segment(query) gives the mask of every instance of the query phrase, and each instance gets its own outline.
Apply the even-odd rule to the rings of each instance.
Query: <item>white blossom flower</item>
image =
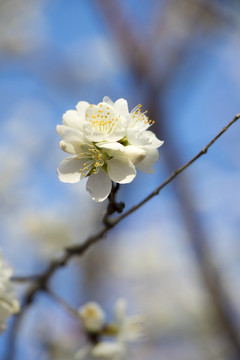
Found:
[[[103,360],[121,360],[125,359],[126,355],[126,348],[124,344],[124,343],[116,341],[117,342],[103,341],[93,346],[90,352],[90,354],[93,358]]]
[[[105,314],[102,308],[95,302],[89,302],[80,308],[78,312],[84,326],[87,331],[90,332],[96,333],[100,331],[103,327],[105,322]]]
[[[114,324],[116,328],[117,332],[117,337],[119,342],[125,342],[137,340],[138,338],[142,336],[143,332],[143,320],[142,316],[139,315],[129,316],[126,315],[126,301],[123,299],[118,299],[115,305],[114,316],[115,314],[115,320]]]
[[[10,283],[10,278],[12,275],[12,270],[3,260],[1,253],[0,254],[0,333],[1,333],[5,330],[6,326],[5,322],[9,316],[18,312],[20,308],[19,303],[17,299],[11,282]]]
[[[133,162],[138,170],[147,173],[154,173],[153,165],[159,159],[159,154],[157,148],[161,146],[164,142],[158,139],[152,131],[146,130],[154,123],[147,115],[147,110],[143,113],[141,112],[142,104],[137,105],[129,114],[127,101],[121,98],[122,102],[122,113],[124,110],[124,116],[128,119],[127,124],[127,129],[125,137],[125,151],[129,157]],[[113,103],[111,99],[105,97],[104,100],[108,103],[115,107],[117,102]]]
[[[126,302],[124,299],[120,299],[115,303],[114,318],[114,323],[106,324],[105,328],[105,332],[103,327],[102,329],[103,331],[102,335],[105,336],[109,335],[115,337],[114,341],[104,340],[101,339],[101,333],[99,333],[99,341],[95,344],[89,344],[80,349],[75,356],[76,359],[81,360],[88,359],[111,360],[127,360],[127,342],[133,341],[137,339],[142,335],[143,331],[143,320],[141,316],[132,316],[128,317],[125,313],[126,307]]]
[[[152,132],[147,130],[152,123],[144,113],[141,114],[140,105],[129,114],[127,101],[124,99],[119,99],[114,103],[107,96],[98,105],[91,105],[85,101],[81,101],[77,104],[76,109],[67,111],[63,116],[63,125],[57,125],[57,132],[63,138],[60,142],[60,146],[62,150],[72,155],[61,162],[58,171],[59,178],[62,182],[75,183],[87,177],[87,188],[93,200],[98,201],[103,201],[111,193],[112,181],[122,184],[129,183],[136,177],[136,168],[144,172],[153,173],[153,164],[158,160],[158,152],[157,148],[163,144]]]
[[[102,341],[94,345],[86,345],[78,351],[75,355],[75,359],[82,360],[90,359],[109,360],[121,360],[125,359],[126,354],[126,350],[125,346],[121,343],[118,342]]]

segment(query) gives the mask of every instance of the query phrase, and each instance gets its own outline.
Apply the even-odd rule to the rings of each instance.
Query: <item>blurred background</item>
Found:
[[[154,176],[140,173],[133,182],[120,188],[118,199],[125,202],[127,209],[146,196],[177,168],[194,156],[240,111],[240,1],[236,0],[70,0],[0,0],[0,94],[1,108],[0,155],[1,161],[0,184],[0,212],[1,248],[4,256],[14,269],[15,275],[37,274],[46,267],[50,259],[59,255],[65,246],[82,242],[89,235],[101,228],[101,219],[108,203],[95,204],[86,191],[84,182],[76,184],[65,184],[58,181],[56,169],[65,155],[58,146],[59,138],[55,129],[65,111],[71,109],[81,100],[97,104],[106,95],[115,100],[122,97],[128,100],[130,110],[140,103],[147,109],[155,123],[152,129],[165,143],[160,149],[160,160],[156,163]],[[143,314],[146,322],[145,334],[140,342],[130,347],[129,359],[160,360],[240,360],[240,197],[239,186],[240,178],[239,145],[240,127],[238,122],[200,159],[153,199],[110,232],[105,240],[95,246],[81,259],[73,259],[65,269],[58,270],[51,283],[52,289],[76,309],[89,300],[99,301],[111,318],[113,304],[120,296],[128,300],[128,314]],[[46,294],[39,293],[25,317],[18,334],[15,360],[71,360],[85,341],[80,324]],[[8,356],[12,318],[7,331],[0,337],[0,359]],[[20,297],[27,284],[18,284],[17,289]]]

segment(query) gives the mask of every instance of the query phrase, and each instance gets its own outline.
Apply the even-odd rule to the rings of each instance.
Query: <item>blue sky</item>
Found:
[[[1,113],[0,154],[3,166],[1,178],[0,193],[2,204],[0,228],[4,236],[1,246],[5,256],[18,273],[35,272],[44,266],[53,253],[46,254],[44,242],[49,235],[41,232],[44,227],[52,229],[47,220],[72,228],[71,242],[81,241],[100,226],[100,220],[106,204],[94,204],[86,192],[84,183],[72,185],[59,182],[56,171],[57,166],[65,156],[58,147],[59,138],[55,129],[65,111],[74,108],[78,101],[85,100],[91,103],[99,102],[106,94],[114,100],[123,96],[128,100],[130,109],[144,101],[143,88],[136,82],[132,72],[117,42],[93,0],[50,1],[22,2],[23,8],[17,13],[6,10],[5,17],[8,21],[5,31],[0,33],[0,85]],[[160,159],[156,166],[156,175],[139,174],[134,182],[121,188],[119,195],[125,201],[127,209],[153,190],[169,173],[163,155],[173,140],[183,164],[201,150],[232,117],[240,111],[239,84],[239,26],[223,26],[219,32],[212,32],[205,36],[200,33],[189,46],[182,63],[164,92],[163,101],[169,135],[160,151]],[[188,170],[195,209],[208,236],[211,248],[216,255],[219,267],[223,266],[225,278],[231,280],[228,285],[231,298],[239,300],[233,289],[240,282],[239,263],[240,254],[238,245],[240,216],[239,209],[240,194],[238,190],[240,177],[239,154],[240,124],[235,124],[212,148],[208,153]],[[160,262],[166,261],[166,268],[178,278],[178,269],[172,264],[171,253],[175,254],[185,275],[188,271],[182,264],[186,261],[190,267],[193,262],[175,193],[172,186],[125,221],[113,235],[117,237],[121,261],[127,248],[126,228],[134,244],[138,241],[143,252],[150,247],[146,240],[148,229],[151,235]],[[133,0],[121,3],[139,38],[143,41],[151,34],[151,26],[156,14],[152,14],[153,7],[158,5],[157,1],[140,2]],[[116,283],[120,282],[127,297],[143,311],[144,306],[127,281],[131,276],[131,261],[128,260],[129,272],[120,279],[113,264],[108,265],[113,278],[106,274],[99,281],[102,286],[111,292],[111,301],[118,296],[120,291]],[[151,55],[155,64],[161,65],[161,61],[166,61],[156,41]],[[109,239],[103,247],[116,261],[120,260]],[[75,303],[82,297],[76,298],[73,293],[75,281],[66,294]],[[0,341],[0,355],[4,352],[6,333]],[[59,279],[59,292],[65,293],[65,283]],[[189,291],[194,281],[194,275],[187,285]],[[26,338],[29,334],[31,325],[26,325]],[[18,359],[28,359],[24,353]],[[105,296],[105,300],[110,308],[109,299]],[[58,252],[61,245],[54,244]],[[104,295],[100,292],[100,298],[104,300]],[[14,22],[16,15],[19,22]],[[161,244],[156,240],[161,237]]]

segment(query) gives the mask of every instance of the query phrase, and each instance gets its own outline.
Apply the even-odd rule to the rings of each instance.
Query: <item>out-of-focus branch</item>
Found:
[[[135,76],[136,82],[144,84],[146,96],[146,104],[151,113],[151,117],[159,120],[157,128],[160,138],[168,139],[169,151],[165,153],[167,168],[172,169],[177,168],[180,163],[179,152],[168,133],[167,123],[162,98],[167,85],[169,85],[182,62],[195,34],[202,26],[203,13],[207,14],[208,28],[213,22],[216,29],[219,23],[228,22],[214,7],[209,7],[209,1],[198,2],[187,0],[181,2],[174,0],[168,1],[161,9],[163,13],[159,14],[164,22],[159,24],[159,18],[154,11],[155,23],[151,23],[152,35],[158,33],[157,38],[151,37],[144,39],[138,27],[138,37],[134,28],[119,1],[104,0],[95,0],[102,11],[109,26],[117,41]],[[182,176],[174,187],[181,209],[181,213],[202,275],[214,306],[216,318],[232,349],[237,359],[240,357],[240,340],[232,320],[229,303],[212,263],[207,246],[207,240],[197,215],[193,208],[194,198],[190,191],[189,180],[186,176]],[[160,46],[165,39],[165,44],[169,44],[169,29],[171,34],[172,32],[171,24],[177,31],[171,36],[174,41],[174,34],[176,47],[162,46],[161,51],[165,60],[164,69],[159,70],[153,60],[154,46]],[[175,24],[177,20],[184,29],[185,35],[180,38]],[[185,16],[189,11],[190,5],[194,5],[195,9],[191,9],[193,15]],[[114,14],[119,14],[116,22]],[[174,12],[174,19],[169,18]],[[210,18],[215,19],[211,24]],[[153,192],[150,197],[154,196]]]
[[[78,319],[80,322],[80,318],[78,312],[67,303],[64,299],[57,295],[54,291],[49,288],[47,288],[46,291],[49,296],[51,296],[54,301],[61,305],[62,309],[63,308],[70,314],[74,317]]]
[[[15,320],[10,331],[8,351],[5,358],[7,360],[14,360],[15,356],[16,348],[17,335],[25,314],[28,308],[34,301],[36,294],[41,291],[49,292],[48,285],[49,281],[55,272],[60,268],[66,265],[71,258],[75,256],[81,256],[93,245],[102,239],[110,229],[114,227],[125,218],[136,211],[155,196],[159,194],[159,192],[181,173],[185,170],[199,158],[208,151],[208,150],[215,142],[218,138],[228,130],[228,128],[240,118],[240,114],[238,114],[203,148],[200,152],[184,165],[178,169],[166,180],[143,200],[118,217],[107,223],[103,229],[94,235],[89,237],[81,244],[67,248],[61,258],[52,260],[47,269],[40,274],[33,280],[32,276],[28,278],[27,276],[21,277],[15,277],[19,282],[22,281],[34,280],[32,284],[29,287],[23,299],[20,314],[15,317]]]
[[[23,277],[13,276],[11,279],[11,281],[18,283],[21,283],[34,281],[38,279],[38,275],[31,275],[29,276],[24,276],[26,277],[22,276]]]
[[[114,34],[123,53],[128,62],[129,66],[133,71],[137,83],[143,83],[145,88],[146,98],[146,104],[151,113],[151,117],[159,120],[157,128],[160,138],[168,139],[169,151],[165,153],[167,167],[172,170],[180,165],[179,152],[168,133],[167,122],[161,95],[163,95],[167,85],[172,81],[176,72],[181,64],[190,45],[196,30],[202,27],[202,15],[204,11],[206,14],[215,20],[215,29],[222,20],[227,23],[226,19],[213,7],[209,7],[208,1],[198,2],[198,8],[194,8],[192,19],[186,18],[185,11],[181,11],[184,19],[181,19],[179,11],[175,11],[175,7],[181,7],[183,3],[197,5],[192,0],[181,2],[174,0],[165,3],[161,19],[168,14],[174,9],[175,20],[182,21],[181,25],[185,28],[186,35],[181,40],[181,46],[170,47],[166,46],[161,49],[163,56],[168,52],[168,57],[164,56],[165,64],[164,71],[158,71],[155,65],[151,54],[154,54],[154,46],[159,46],[165,34],[165,41],[168,45],[168,33],[167,29],[169,21],[171,26],[171,20],[167,15],[165,21],[166,26],[153,24],[151,28],[158,28],[157,32],[161,33],[158,39],[150,38],[142,40],[143,36],[141,30],[138,26],[138,37],[136,34],[136,28],[134,28],[125,13],[123,8],[118,1],[104,0],[95,0],[101,9],[110,28],[111,34]],[[186,176],[179,179],[174,188],[181,208],[181,212],[199,267],[214,306],[216,318],[221,329],[228,340],[237,359],[240,358],[240,341],[237,330],[234,325],[230,311],[230,304],[223,289],[216,271],[213,267],[212,262],[207,246],[207,240],[199,220],[197,214],[193,209],[194,197],[190,191],[189,180]],[[118,14],[118,21],[115,21],[114,14]],[[186,23],[193,24],[187,30]],[[178,39],[178,32],[176,36]]]
[[[231,18],[225,16],[207,0],[202,1],[186,0],[180,2],[177,0],[170,0],[165,2],[164,7],[159,1],[153,11],[155,22],[149,23],[149,30],[152,26],[152,32],[149,38],[141,31],[141,26],[137,22],[135,25],[132,15],[128,14],[119,0],[94,0],[103,14],[106,21],[109,26],[112,36],[116,39],[124,57],[135,75],[137,81],[146,80],[159,92],[168,84],[175,71],[181,64],[190,43],[198,31],[206,26],[208,32],[209,28],[216,28],[220,24],[224,24],[231,23]],[[173,39],[176,35],[175,43],[179,46],[172,47],[165,46],[161,52],[161,56],[168,65],[161,71],[157,71],[156,66],[153,61],[154,52],[153,45],[158,46],[163,42],[168,45]],[[184,29],[180,35],[175,23],[179,19],[181,15],[185,17],[182,20],[181,25]],[[169,18],[174,12],[174,19]],[[169,31],[171,33],[169,40]]]

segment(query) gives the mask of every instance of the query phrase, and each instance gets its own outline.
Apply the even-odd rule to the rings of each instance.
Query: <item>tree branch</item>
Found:
[[[63,308],[70,314],[74,317],[80,322],[80,318],[77,310],[76,310],[69,305],[64,299],[59,296],[49,288],[47,288],[46,291],[49,296],[51,296],[54,301],[60,304],[62,308]]]
[[[203,155],[207,153],[208,149],[213,145],[220,136],[228,130],[228,128],[240,118],[240,113],[239,113],[208,143],[203,149],[188,162],[184,165],[173,172],[171,176],[167,179],[158,187],[156,189],[140,202],[121,215],[118,219],[118,221],[119,221],[126,217],[138,209],[152,198],[157,195],[158,195],[161,190],[168,184],[178,175],[182,172]]]
[[[106,213],[103,218],[103,222],[107,227],[110,226],[111,226],[112,219],[110,217],[113,213],[117,212],[118,213],[122,213],[123,210],[125,206],[126,205],[122,202],[117,202],[116,200],[116,196],[118,191],[120,187],[120,184],[118,183],[114,184],[113,182],[111,192],[108,197],[109,202],[108,205]]]
[[[29,281],[33,281],[33,282],[28,289],[23,299],[20,315],[17,315],[11,329],[9,339],[9,350],[5,358],[7,360],[13,360],[15,356],[17,335],[19,327],[20,327],[25,313],[30,304],[32,304],[37,293],[42,290],[49,292],[48,285],[50,279],[56,270],[66,265],[71,258],[75,256],[81,256],[93,245],[102,239],[109,230],[114,227],[125,218],[136,211],[156,195],[175,178],[192,164],[203,155],[207,153],[208,150],[228,129],[232,125],[240,118],[240,112],[196,155],[184,165],[175,171],[159,186],[140,202],[118,217],[109,221],[105,222],[105,227],[94,235],[89,237],[81,244],[66,248],[64,253],[61,258],[52,260],[47,269],[37,276],[23,276],[25,277],[16,276],[12,279],[19,282]]]
[[[124,7],[117,1],[105,0],[95,0],[104,14],[110,29],[110,33],[115,35],[115,38],[131,69],[137,85],[142,84],[145,92],[147,108],[151,110],[152,118],[159,119],[157,129],[162,138],[167,138],[171,143],[171,134],[168,133],[162,100],[168,82],[175,81],[174,75],[189,49],[189,45],[194,38],[193,34],[201,28],[204,29],[203,20],[199,23],[198,18],[202,19],[207,7],[209,14],[209,2],[205,0],[198,5],[198,10],[186,16],[189,2],[185,2],[187,7],[181,15],[176,6],[180,6],[177,0],[166,2],[164,9],[162,7],[160,12],[153,10],[152,14],[159,14],[154,23],[160,24],[161,36],[154,40],[152,35],[144,38],[140,28],[133,25],[133,21],[124,11]],[[187,177],[182,176],[174,187],[181,210],[181,215],[185,224],[199,269],[209,294],[211,303],[216,311],[215,314],[218,325],[227,340],[236,359],[240,359],[240,340],[238,330],[235,326],[231,312],[231,301],[224,290],[217,272],[212,263],[207,244],[207,239],[193,205],[194,198],[191,194]],[[171,23],[172,12],[179,18],[185,28],[186,22],[191,25],[186,33],[180,46],[173,47],[164,46],[164,40],[168,42],[172,32],[167,24]],[[177,149],[173,141],[165,155],[167,168],[171,169],[178,168],[180,163]],[[152,54],[156,55],[154,51],[159,45],[163,46],[161,54],[168,54],[160,60],[167,64],[163,69],[155,68]],[[220,24],[222,16],[212,8],[211,13],[214,19],[215,26]],[[172,35],[177,44],[178,33],[176,33]],[[144,199],[139,205],[143,205],[149,199]],[[136,211],[134,206],[129,212]],[[159,13],[164,21],[160,20]],[[155,195],[150,193],[150,198]],[[195,1],[189,1],[195,5]],[[154,25],[150,28],[154,31]],[[209,25],[206,30],[209,31]],[[217,20],[221,17],[220,22]]]

